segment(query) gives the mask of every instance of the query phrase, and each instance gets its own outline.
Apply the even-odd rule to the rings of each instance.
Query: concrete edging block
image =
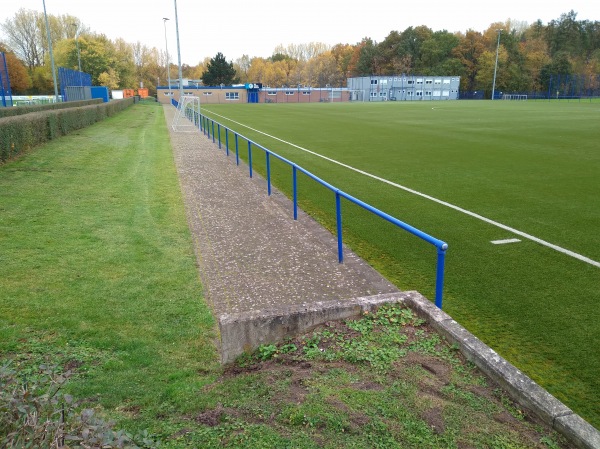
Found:
[[[222,314],[218,320],[221,339],[221,362],[225,364],[233,362],[241,353],[253,351],[261,345],[281,342],[283,339],[307,332],[313,328],[328,321],[341,320],[359,316],[366,311],[373,311],[382,304],[403,302],[408,295],[403,292],[366,296],[339,301],[326,301],[296,305],[284,308],[277,308],[233,314]]]
[[[427,320],[431,326],[451,343],[457,344],[466,358],[472,362],[482,371],[507,391],[511,398],[532,412],[544,422],[552,427],[579,447],[586,449],[600,449],[600,432],[576,414],[570,409],[469,332],[423,296],[418,293],[407,297],[406,305],[410,307],[421,317]]]
[[[327,301],[302,304],[284,308],[278,308],[234,314],[223,314],[218,319],[221,338],[221,360],[223,364],[232,363],[241,353],[253,351],[261,345],[278,343],[289,337],[300,335],[326,322],[359,317],[367,311],[373,312],[383,304],[403,303],[428,322],[431,326],[451,343],[457,344],[464,356],[500,386],[519,404],[529,410],[545,423],[551,426],[578,447],[585,449],[600,449],[600,432],[572,411],[562,403],[460,325],[426,298],[416,291],[409,291],[354,298],[340,301]]]
[[[554,427],[558,432],[562,434],[577,446],[586,449],[600,449],[600,432],[590,424],[579,416],[575,414],[571,414],[571,415],[559,417],[556,419]]]

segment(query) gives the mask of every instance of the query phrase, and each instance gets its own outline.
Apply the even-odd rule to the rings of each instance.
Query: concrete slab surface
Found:
[[[206,298],[216,316],[322,301],[397,292],[397,288],[349,250],[345,249],[343,265],[338,262],[336,238],[307,215],[299,211],[298,220],[294,220],[292,203],[274,188],[271,197],[267,193],[266,181],[256,174],[250,179],[247,167],[236,166],[234,155],[225,156],[225,149],[220,149],[201,133],[176,133],[171,130],[172,147],[186,207],[189,225],[195,242],[195,247]],[[172,120],[176,109],[167,105],[164,109],[169,124]]]

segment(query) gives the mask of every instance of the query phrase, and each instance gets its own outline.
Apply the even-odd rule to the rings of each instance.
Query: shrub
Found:
[[[102,103],[102,99],[94,99],[90,100],[87,100],[68,102],[39,105],[34,105],[0,108],[0,118],[15,116],[44,111],[64,109]]]
[[[61,389],[70,376],[70,372],[60,374],[52,367],[41,365],[35,374],[21,377],[8,365],[0,366],[0,448],[22,448],[26,447],[45,448],[89,448],[93,447],[112,448],[150,448],[158,445],[146,433],[133,437],[123,431],[112,430],[113,423],[108,423],[97,417],[92,409],[79,410],[79,405],[70,395],[62,393]]]
[[[113,101],[107,103],[96,103],[84,106],[33,112],[23,115],[0,118],[0,164],[5,162],[20,154],[48,141],[95,123],[105,118],[113,115],[123,110],[133,104],[133,98]]]

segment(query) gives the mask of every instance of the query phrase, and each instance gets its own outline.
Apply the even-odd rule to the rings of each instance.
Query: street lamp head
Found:
[[[167,21],[171,19],[164,17],[163,20],[164,21],[166,22]]]

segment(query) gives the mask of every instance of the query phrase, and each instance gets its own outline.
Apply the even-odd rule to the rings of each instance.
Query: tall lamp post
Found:
[[[494,100],[495,94],[496,77],[497,71],[498,60],[499,48],[500,36],[502,31],[500,28],[498,31],[497,29],[498,36],[497,43],[497,47],[495,63],[493,81],[492,96],[492,100]]]
[[[81,63],[80,47],[79,44],[78,40],[80,32],[80,29],[78,28],[75,38],[76,38],[76,43],[78,59],[78,68],[80,72],[82,72]]]
[[[182,71],[181,56],[180,47],[179,30],[178,25],[177,4],[177,0],[174,0],[175,13],[176,25],[177,45],[178,57],[178,64],[179,86],[179,101],[182,101],[183,95],[183,84]]]
[[[78,61],[78,68],[79,72],[80,84],[81,88],[83,86],[82,77],[81,61],[80,54],[80,49],[78,39],[80,32],[80,27],[75,23],[72,25],[76,27],[75,41],[76,39],[76,46]]]
[[[46,9],[45,0],[43,0],[44,13],[48,44],[51,62],[51,65],[53,80],[55,96],[55,100],[58,104],[59,100],[58,87],[57,83],[55,67],[53,52],[52,48],[52,44],[49,26],[47,14]]]
[[[165,39],[166,57],[167,75],[168,79],[169,91],[169,97],[173,96],[172,95],[171,88],[170,67],[170,64],[168,48],[167,37],[166,26],[166,22],[171,19],[164,17],[166,18],[163,18],[165,34]]]

